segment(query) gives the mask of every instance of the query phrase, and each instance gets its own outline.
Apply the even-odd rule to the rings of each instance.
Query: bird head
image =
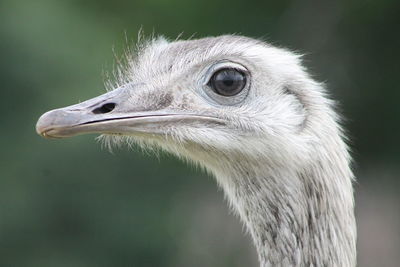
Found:
[[[100,133],[117,140],[119,136],[147,145],[154,144],[178,155],[193,158],[203,158],[214,154],[212,161],[224,156],[238,155],[238,159],[251,157],[255,159],[269,154],[271,158],[288,159],[288,154],[303,154],[306,143],[303,130],[306,126],[313,104],[317,103],[321,92],[321,87],[309,77],[303,69],[298,56],[288,51],[251,38],[229,35],[195,40],[169,42],[162,37],[144,43],[134,55],[128,54],[125,65],[118,70],[116,82],[107,93],[81,103],[47,112],[40,117],[36,127],[38,134],[48,138],[60,138],[89,133]]]

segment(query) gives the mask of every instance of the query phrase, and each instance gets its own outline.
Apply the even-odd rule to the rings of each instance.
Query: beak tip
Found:
[[[36,124],[36,130],[37,134],[38,134],[43,137],[46,137],[46,128],[48,128],[49,122],[47,117],[47,113],[43,113],[45,114],[41,115]]]
[[[36,124],[36,133],[45,138],[50,138],[53,136],[48,135],[48,133],[51,129],[52,130],[56,123],[55,123],[58,116],[59,115],[57,111],[55,110],[51,110],[41,115]]]

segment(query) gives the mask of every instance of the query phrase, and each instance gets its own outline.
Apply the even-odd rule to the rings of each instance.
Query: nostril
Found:
[[[116,104],[114,103],[107,103],[103,105],[102,106],[97,108],[92,111],[95,114],[102,114],[110,112],[115,108]]]

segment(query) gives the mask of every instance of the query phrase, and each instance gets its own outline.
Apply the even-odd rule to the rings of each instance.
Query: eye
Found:
[[[218,94],[224,96],[233,96],[239,94],[245,87],[247,79],[245,73],[239,70],[232,68],[226,68],[216,71],[212,76],[207,84]]]

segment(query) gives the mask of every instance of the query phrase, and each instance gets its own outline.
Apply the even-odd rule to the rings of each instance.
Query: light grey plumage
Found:
[[[147,146],[156,146],[179,156],[196,162],[214,174],[232,206],[246,226],[256,246],[261,266],[356,266],[356,229],[353,208],[352,172],[349,166],[350,159],[332,102],[326,97],[324,87],[312,79],[302,66],[298,56],[290,52],[250,38],[229,35],[195,40],[169,42],[162,38],[149,41],[141,45],[135,56],[128,53],[126,65],[117,71],[117,82],[109,93],[76,105],[47,112],[38,120],[37,132],[46,137],[65,137],[77,134],[95,132],[107,134],[104,140],[117,142],[122,140],[131,141]],[[237,82],[241,85],[238,92],[229,91]],[[227,71],[217,77],[216,73]],[[227,89],[221,93],[218,88]]]

